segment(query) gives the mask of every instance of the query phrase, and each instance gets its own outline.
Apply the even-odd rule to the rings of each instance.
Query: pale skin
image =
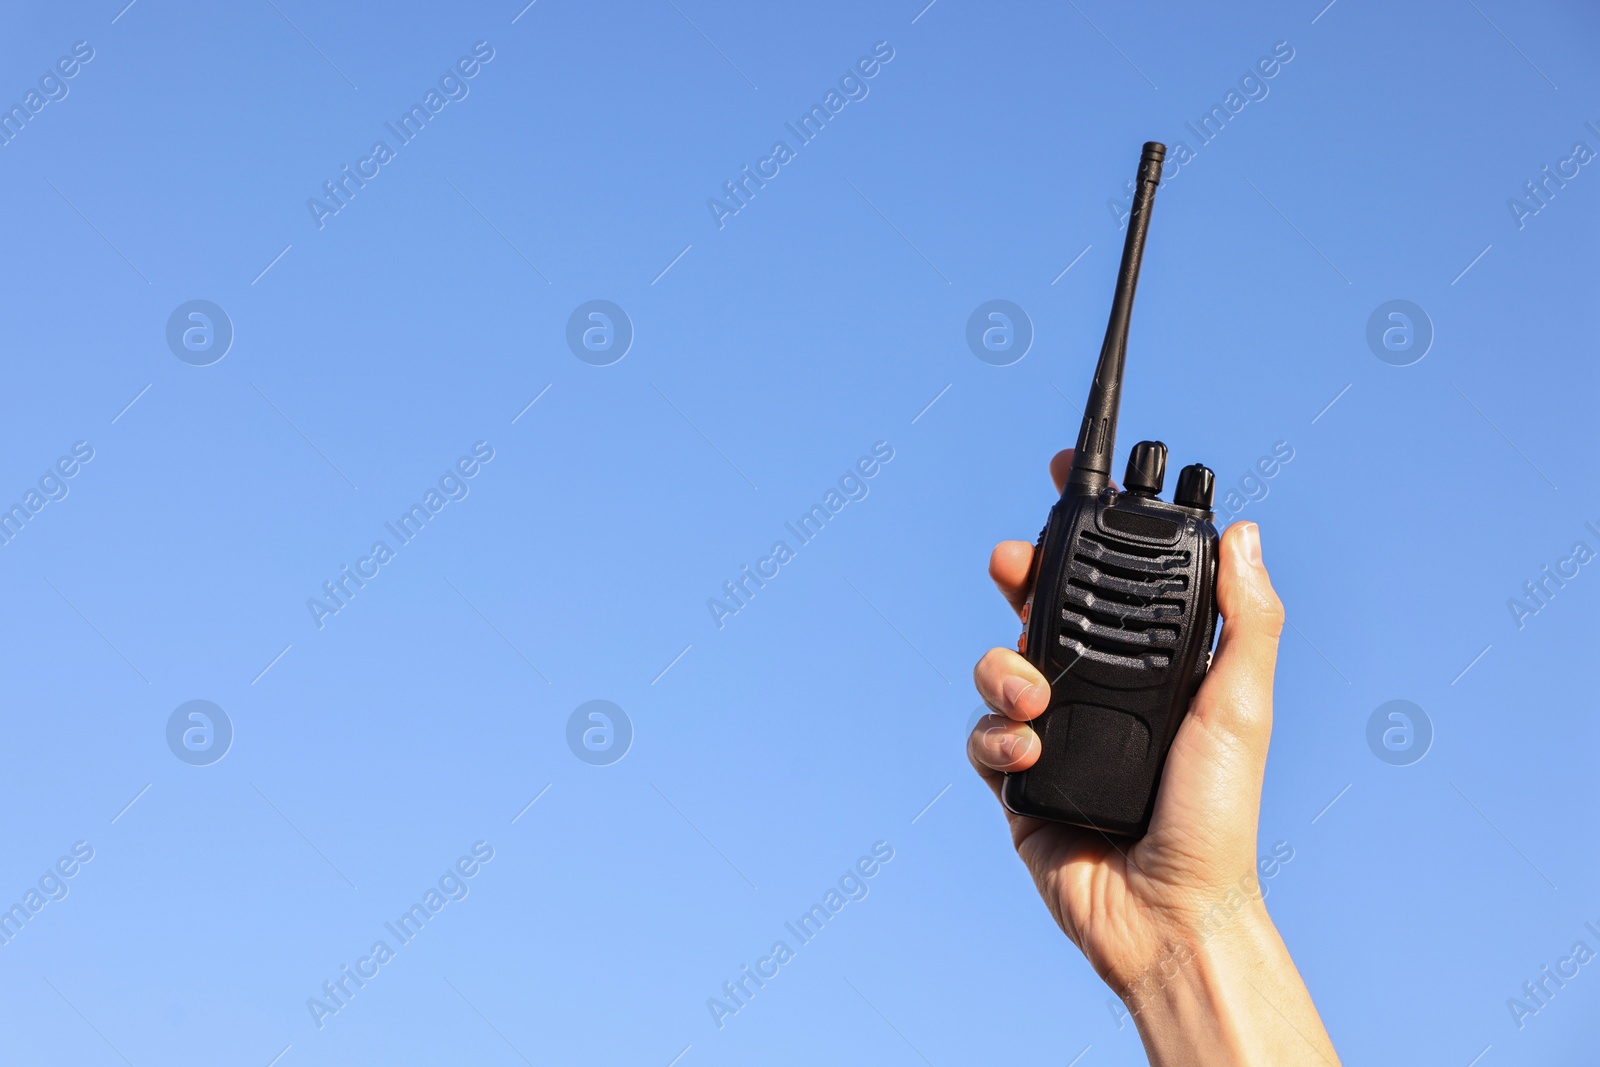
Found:
[[[1216,595],[1223,621],[1211,668],[1173,742],[1148,833],[1139,842],[1007,813],[1014,844],[1056,922],[1126,1005],[1154,1067],[1334,1065],[1340,1062],[1304,984],[1263,904],[1257,874],[1257,828],[1264,768],[1271,733],[1273,676],[1284,611],[1262,563],[1259,530],[1253,523],[1235,523],[1222,535]],[[996,647],[983,656],[973,671],[977,688],[990,710],[968,737],[968,758],[998,796],[1005,772],[1028,769],[1038,758],[1040,742],[1028,723],[1047,709],[1050,683],[1016,651]],[[1033,545],[1007,540],[994,548],[989,573],[1019,616],[1023,614]],[[1069,468],[1072,451],[1060,452],[1049,465],[1059,493]]]

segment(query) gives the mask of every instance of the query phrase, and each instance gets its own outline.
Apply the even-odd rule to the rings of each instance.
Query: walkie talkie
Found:
[[[1140,441],[1131,452],[1121,493],[1111,486],[1110,479],[1131,310],[1166,146],[1151,141],[1143,146],[1110,317],[1066,484],[1036,544],[1025,626],[1025,656],[1052,685],[1048,710],[1031,723],[1043,745],[1037,762],[1028,770],[1007,775],[1002,792],[1004,804],[1015,813],[1137,838],[1148,829],[1167,752],[1208,666],[1218,616],[1215,589],[1219,539],[1211,511],[1215,475],[1202,464],[1182,468],[1172,504],[1160,501],[1168,449],[1159,441]]]

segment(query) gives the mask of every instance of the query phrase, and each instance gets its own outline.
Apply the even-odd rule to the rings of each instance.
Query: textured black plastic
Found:
[[[1167,449],[1164,443],[1157,441],[1140,441],[1131,448],[1122,486],[1127,490],[1158,497],[1163,487],[1167,458]]]
[[[1174,497],[1175,502],[1182,505],[1208,510],[1212,507],[1215,479],[1213,472],[1202,464],[1191,464],[1181,470]]]
[[[1109,489],[1094,497],[1063,496],[1052,510],[1035,552],[1035,576],[1025,639],[1025,656],[1052,683],[1049,709],[1031,724],[1043,742],[1039,759],[1031,769],[1007,777],[1001,794],[1011,812],[1137,838],[1147,830],[1169,747],[1207,668],[1218,616],[1214,593],[1219,539],[1211,513]]]

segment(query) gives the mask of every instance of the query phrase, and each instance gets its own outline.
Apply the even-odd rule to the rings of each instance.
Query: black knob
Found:
[[[1167,458],[1167,447],[1159,441],[1142,441],[1132,446],[1124,480],[1124,490],[1134,494],[1154,496],[1160,493],[1163,485]]]
[[[1180,505],[1207,511],[1211,510],[1214,496],[1215,477],[1211,470],[1200,464],[1193,464],[1183,468],[1179,476],[1174,501]]]

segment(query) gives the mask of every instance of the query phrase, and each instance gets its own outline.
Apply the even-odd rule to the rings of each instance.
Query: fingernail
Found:
[[[1263,565],[1259,533],[1259,527],[1254,523],[1245,523],[1241,530],[1241,551],[1247,563],[1254,568],[1261,568]]]
[[[1014,762],[1026,755],[1031,742],[1028,734],[1007,734],[999,743],[998,747],[1000,751],[1001,758],[1008,762]]]
[[[1002,682],[1002,696],[1009,710],[1019,710],[1019,702],[1030,690],[1034,688],[1034,684],[1019,676],[1009,676]]]

